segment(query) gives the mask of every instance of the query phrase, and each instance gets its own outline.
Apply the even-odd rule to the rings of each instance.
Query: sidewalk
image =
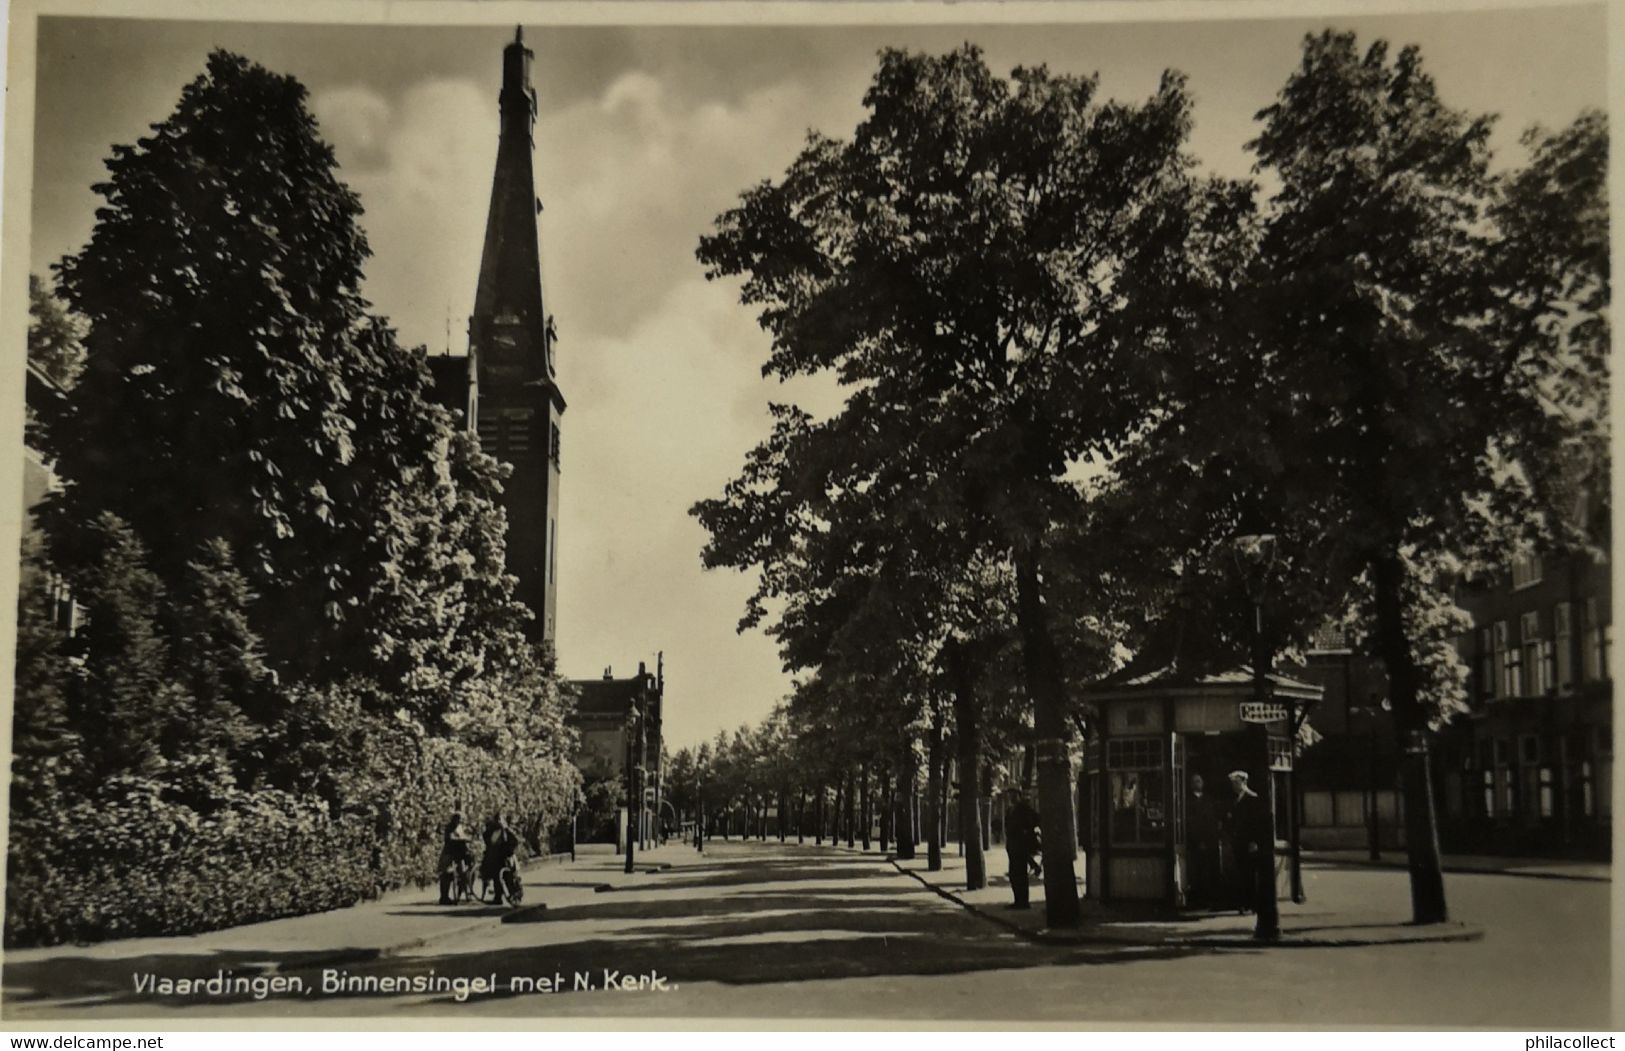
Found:
[[[927,872],[924,853],[909,862],[893,858],[893,865],[931,890],[990,921],[1032,940],[1048,943],[1168,947],[1261,947],[1252,937],[1254,917],[1232,911],[1176,915],[1106,906],[1087,899],[1080,901],[1084,918],[1078,929],[1058,930],[1045,928],[1043,879],[1031,881],[1031,909],[1012,909],[1005,852],[997,848],[986,853],[989,886],[977,891],[965,891],[965,861],[951,848],[943,853],[943,869]],[[1280,902],[1282,937],[1276,947],[1342,947],[1479,940],[1484,931],[1475,925],[1456,923],[1420,927],[1409,924],[1402,911],[1408,903],[1400,900],[1374,906],[1328,885],[1316,886],[1305,903]],[[1083,856],[1076,861],[1080,899],[1083,894]]]
[[[1443,872],[1457,874],[1490,874],[1532,878],[1581,880],[1611,882],[1611,864],[1607,862],[1565,859],[1446,854],[1442,856]],[[1384,850],[1380,860],[1371,860],[1365,850],[1305,850],[1303,856],[1305,860],[1341,865],[1359,865],[1379,867],[1407,868],[1406,856],[1403,850]]]
[[[566,856],[537,859],[524,866],[525,900],[518,908],[477,904],[452,907],[438,905],[438,887],[406,888],[348,908],[262,922],[191,935],[128,938],[84,945],[70,944],[5,951],[3,989],[7,1002],[50,997],[53,990],[83,984],[59,979],[89,969],[118,975],[127,990],[131,965],[161,960],[177,974],[211,973],[217,968],[242,974],[361,962],[406,952],[443,937],[501,923],[522,921],[547,908],[588,903],[601,891],[628,886],[670,867],[672,857],[684,848],[674,843],[635,855],[636,872],[624,875],[622,857],[606,852],[582,852],[574,863]]]

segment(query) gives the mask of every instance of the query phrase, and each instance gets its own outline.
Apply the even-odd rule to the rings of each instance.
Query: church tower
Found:
[[[507,567],[518,579],[517,597],[536,614],[528,632],[534,640],[554,641],[555,635],[561,418],[566,404],[557,383],[553,353],[554,327],[544,307],[538,234],[541,203],[534,190],[533,159],[537,96],[531,82],[532,51],[524,45],[521,28],[503,52],[503,79],[499,99],[501,130],[481,263],[469,330],[468,419],[486,452],[513,467],[503,495],[507,518]]]

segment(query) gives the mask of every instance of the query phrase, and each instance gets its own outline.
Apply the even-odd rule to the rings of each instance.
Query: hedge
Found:
[[[498,808],[517,818],[530,852],[545,849],[547,831],[568,813],[579,775],[560,757],[495,756],[449,740],[421,737],[404,731],[379,741],[369,761],[393,772],[370,799],[345,800],[341,805],[273,790],[227,792],[216,809],[206,815],[166,799],[161,781],[122,777],[104,784],[93,799],[61,804],[48,818],[13,814],[9,840],[5,945],[15,947],[136,936],[185,934],[353,905],[393,888],[433,882],[442,829],[450,812],[460,808],[472,826]]]

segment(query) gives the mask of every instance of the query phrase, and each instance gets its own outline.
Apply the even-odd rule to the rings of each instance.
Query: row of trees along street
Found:
[[[1572,512],[1582,487],[1606,500],[1608,297],[1605,117],[1589,111],[1561,130],[1529,130],[1524,167],[1491,164],[1491,118],[1450,108],[1417,53],[1328,31],[1304,39],[1301,64],[1257,118],[1254,182],[1208,176],[1186,149],[1193,105],[1184,77],[1169,71],[1153,96],[1135,104],[1099,99],[1097,80],[1026,67],[999,78],[971,45],[938,57],[886,50],[864,100],[867,115],[847,140],[813,134],[783,176],[747,190],[698,247],[710,278],[736,278],[772,343],[764,374],[833,376],[847,391],[843,408],[825,420],[785,403],[726,491],[692,510],[710,533],[704,562],[759,575],[740,630],[764,625],[799,682],[787,704],[760,731],[740,735],[722,758],[755,780],[720,787],[740,798],[894,794],[926,767],[936,807],[946,740],[957,754],[971,887],[982,883],[978,800],[1012,741],[1031,745],[1036,758],[1048,924],[1078,921],[1069,749],[1092,717],[1087,686],[1172,624],[1182,636],[1182,672],[1251,662],[1260,673],[1329,619],[1345,620],[1386,672],[1401,755],[1414,920],[1447,919],[1425,746],[1430,730],[1462,703],[1465,672],[1452,643],[1468,626],[1450,596],[1458,575],[1523,545],[1584,550],[1606,544],[1606,527],[1583,529]],[[1270,597],[1256,631],[1239,538],[1274,536]]]
[[[114,146],[90,242],[56,266],[55,297],[36,281],[30,355],[65,391],[30,420],[30,443],[46,453],[63,485],[37,511],[43,541],[26,550],[20,614],[6,910],[6,944],[191,931],[350,904],[390,887],[432,879],[446,817],[460,807],[473,822],[505,809],[537,851],[578,795],[565,697],[549,649],[531,646],[504,562],[503,467],[431,399],[423,350],[407,350],[359,293],[367,249],[357,196],[339,181],[298,82],[218,51],[165,119],[135,145]],[[88,615],[75,633],[54,616],[50,578],[65,581]]]

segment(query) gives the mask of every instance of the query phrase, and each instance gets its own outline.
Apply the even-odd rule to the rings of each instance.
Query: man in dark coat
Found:
[[[519,838],[503,813],[499,811],[488,820],[484,832],[485,849],[481,861],[481,879],[489,885],[492,904],[503,904],[504,895],[503,872],[509,867],[517,864],[517,855],[520,843]]]
[[[1229,780],[1235,796],[1230,809],[1228,832],[1237,865],[1236,876],[1241,908],[1246,911],[1256,911],[1260,893],[1273,893],[1273,873],[1266,884],[1262,867],[1265,854],[1265,836],[1273,837],[1269,813],[1262,799],[1248,787],[1249,776],[1244,770],[1231,772]]]
[[[1014,898],[1012,908],[1029,909],[1029,882],[1028,863],[1039,850],[1039,815],[1026,801],[1022,793],[1018,791],[1012,794],[1013,802],[1005,817],[1005,840],[1009,877]]]
[[[1187,847],[1189,872],[1188,902],[1199,907],[1211,907],[1221,895],[1220,882],[1220,836],[1219,817],[1213,797],[1205,792],[1204,780],[1200,774],[1192,774],[1191,789],[1186,808]]]
[[[440,892],[440,905],[454,904],[453,889],[460,870],[465,866],[471,869],[474,863],[472,847],[474,837],[465,824],[461,812],[453,812],[443,832],[442,848],[438,861]]]

